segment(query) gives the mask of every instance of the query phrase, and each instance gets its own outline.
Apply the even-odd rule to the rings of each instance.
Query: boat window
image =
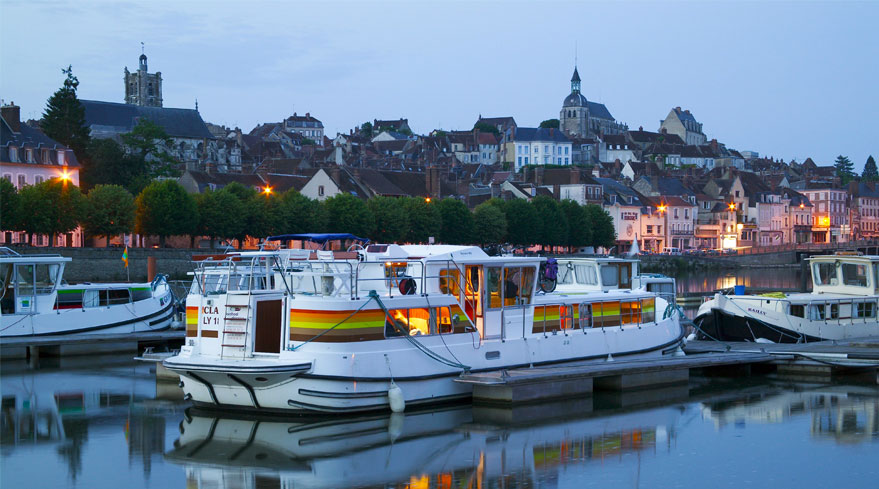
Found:
[[[576,278],[578,283],[586,285],[598,285],[598,280],[596,271],[596,267],[592,265],[575,265]]]
[[[576,318],[577,305],[561,305],[559,308],[559,322],[560,328],[565,330],[578,328],[579,324],[573,320]]]
[[[14,300],[14,287],[12,280],[13,264],[9,263],[0,264],[0,313],[5,314],[14,314],[15,301]]]
[[[876,302],[862,302],[857,304],[855,317],[860,318],[876,318]]]
[[[607,265],[601,265],[601,277],[602,285],[605,286],[618,287],[618,279],[619,271],[617,266],[612,264]]]
[[[804,318],[805,316],[805,306],[801,304],[798,305],[793,303],[790,307],[790,315],[797,317]]]
[[[835,304],[830,304],[829,319],[839,319],[839,304],[837,303],[833,303]]]
[[[399,337],[407,334],[411,336],[465,332],[466,320],[459,316],[457,322],[455,315],[450,314],[450,307],[390,309],[385,322],[385,337]]]
[[[579,321],[581,329],[592,328],[592,305],[587,303],[582,303],[579,307]]]
[[[569,263],[558,271],[557,284],[573,284],[575,279],[574,266]]]
[[[825,320],[826,317],[825,304],[815,304],[810,306],[810,320]]]
[[[845,285],[865,287],[867,286],[867,268],[865,264],[847,263],[842,263],[842,270],[843,284]]]
[[[106,291],[106,305],[111,305],[126,304],[130,302],[130,295],[128,289],[110,289]]]
[[[132,296],[132,301],[140,301],[152,298],[152,291],[148,288],[133,288],[130,289]]]
[[[530,304],[534,287],[535,269],[534,267],[523,267],[521,272],[520,293],[520,304]]]
[[[641,323],[651,323],[655,321],[655,298],[650,298],[648,299],[643,299],[641,302]]]
[[[488,308],[493,309],[502,308],[502,302],[501,290],[502,280],[502,269],[499,267],[485,267],[486,281],[486,285],[488,297]]]
[[[520,299],[522,290],[521,285],[522,280],[521,273],[522,268],[516,267],[514,268],[506,267],[504,269],[504,276],[503,289],[504,299],[503,301],[504,307],[514,307],[521,304]]]
[[[35,266],[36,276],[36,280],[35,282],[37,294],[49,294],[53,292],[57,279],[60,268],[59,264],[38,264]]]
[[[602,327],[619,326],[621,318],[620,315],[620,302],[603,302],[599,303],[593,304],[593,312],[594,316],[593,323],[594,327]]]
[[[821,262],[813,265],[813,274],[815,285],[837,285],[836,268],[834,263],[828,262]]]
[[[621,318],[622,324],[637,324],[641,322],[641,305],[640,301],[621,302]]]
[[[88,289],[83,291],[82,300],[82,304],[83,308],[99,307],[100,303],[100,290],[96,289]]]
[[[34,276],[34,266],[26,264],[18,264],[15,268],[16,280],[20,294],[33,294]]]
[[[459,295],[460,283],[460,272],[456,269],[440,269],[439,280],[440,293],[453,295],[457,297]]]

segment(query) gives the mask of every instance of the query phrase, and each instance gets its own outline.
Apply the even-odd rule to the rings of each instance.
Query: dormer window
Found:
[[[13,162],[18,162],[18,148],[16,147],[10,147],[9,150],[10,161]]]
[[[26,161],[29,163],[34,163],[34,158],[33,149],[26,149]]]
[[[58,151],[57,154],[57,163],[62,166],[66,165],[65,157],[65,153],[62,151]]]

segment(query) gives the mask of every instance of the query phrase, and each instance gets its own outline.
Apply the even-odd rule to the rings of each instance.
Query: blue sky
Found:
[[[820,164],[830,164],[838,154],[848,155],[859,170],[870,153],[879,158],[879,60],[879,2],[370,2],[80,1],[0,0],[0,97],[21,106],[23,118],[38,118],[50,94],[62,84],[61,69],[71,63],[80,81],[80,98],[122,102],[122,68],[135,69],[143,40],[151,72],[162,71],[165,107],[193,107],[196,98],[205,121],[251,130],[259,122],[278,121],[295,112],[309,112],[323,121],[330,136],[371,119],[407,117],[416,132],[427,132],[434,128],[469,129],[479,114],[490,116],[513,115],[520,126],[536,126],[541,120],[558,117],[561,103],[568,93],[576,46],[585,97],[606,104],[614,116],[634,129],[657,130],[659,122],[675,105],[691,110],[708,135],[734,148],[800,161],[810,156]]]

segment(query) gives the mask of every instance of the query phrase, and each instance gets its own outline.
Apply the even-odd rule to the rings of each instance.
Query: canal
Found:
[[[806,383],[772,376],[733,379],[692,377],[689,385],[634,393],[596,395],[592,397],[509,409],[452,405],[432,411],[337,418],[328,420],[278,417],[249,418],[198,412],[183,402],[176,383],[157,383],[151,365],[118,357],[49,359],[35,364],[10,360],[2,363],[2,447],[0,451],[0,488],[177,488],[196,489],[337,488],[408,488],[757,487],[874,487],[879,474],[879,387],[874,379]]]

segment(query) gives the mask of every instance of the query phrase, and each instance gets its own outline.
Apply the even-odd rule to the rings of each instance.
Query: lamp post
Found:
[[[669,238],[668,238],[669,234],[667,222],[667,205],[664,203],[659,203],[658,210],[663,217],[664,235],[663,240],[664,247],[668,248]]]

